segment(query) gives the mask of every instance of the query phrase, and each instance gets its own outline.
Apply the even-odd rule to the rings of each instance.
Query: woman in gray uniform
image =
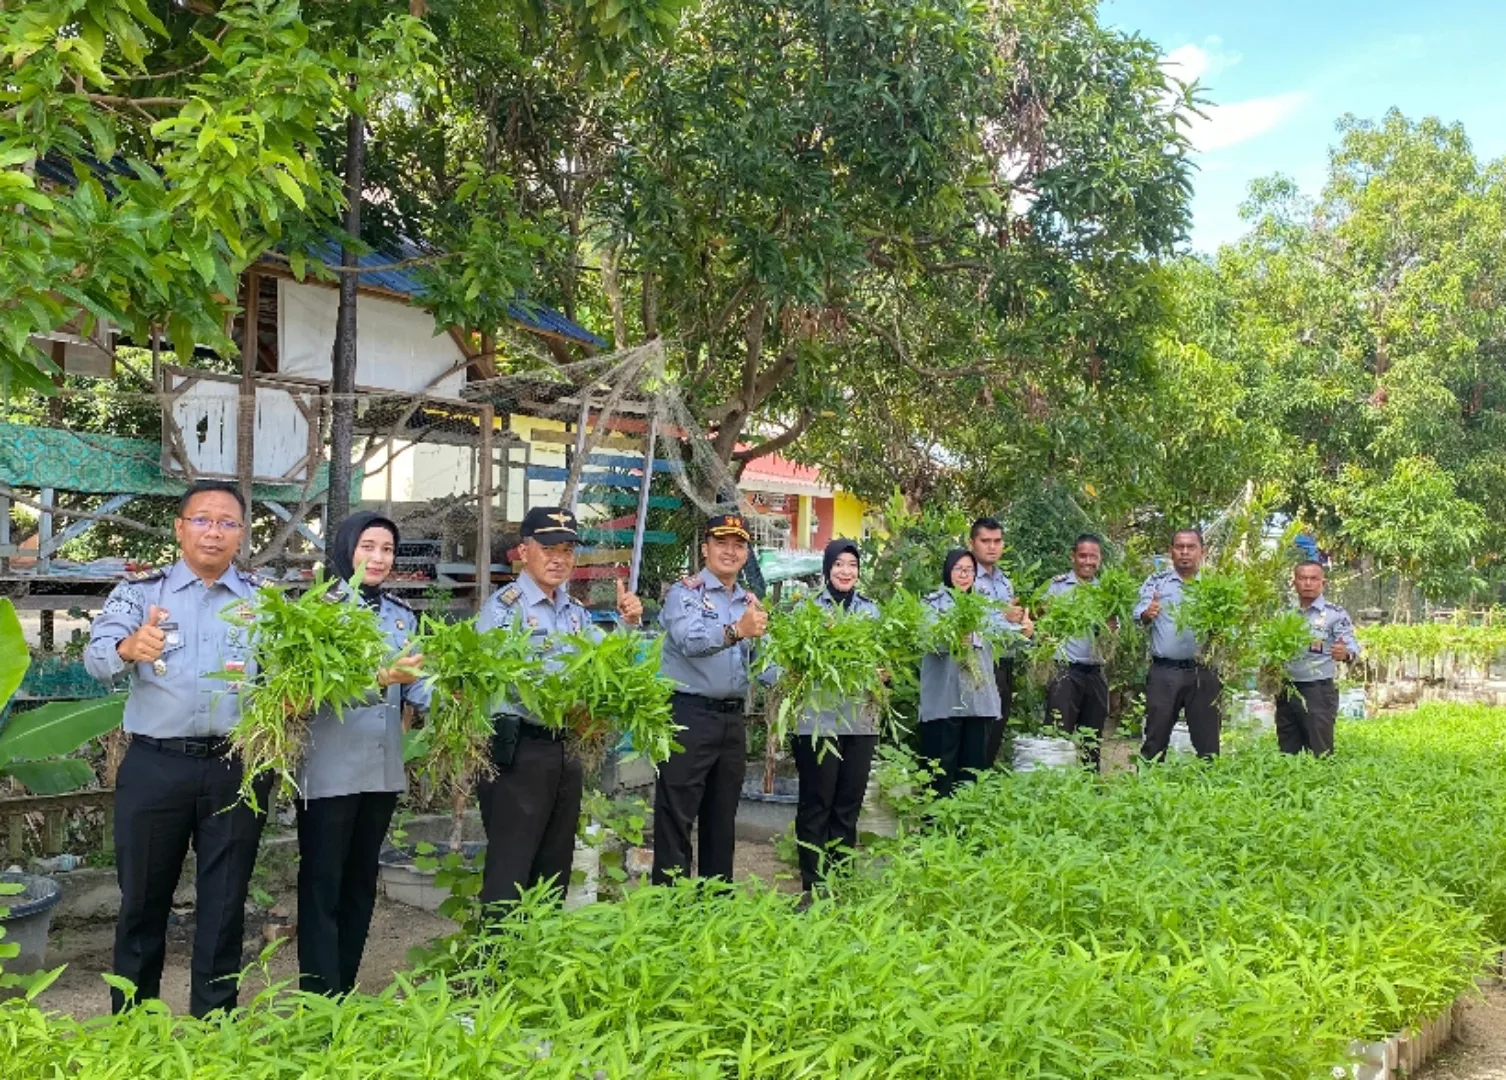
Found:
[[[799,719],[794,749],[799,778],[799,794],[795,824],[803,889],[808,892],[823,878],[825,869],[846,857],[856,844],[858,820],[878,739],[872,701],[838,701],[827,702],[827,709],[808,708]],[[824,589],[810,601],[825,608],[842,610],[852,616],[876,618],[880,611],[875,603],[858,592],[859,548],[852,540],[839,539],[827,544],[823,559]]]
[[[396,657],[390,666],[374,673],[376,685],[369,704],[345,709],[341,718],[325,709],[311,719],[308,742],[297,780],[302,798],[297,805],[300,858],[298,881],[298,947],[302,989],[316,993],[345,994],[354,988],[375,902],[379,853],[405,781],[401,712],[404,703],[427,709],[429,685],[419,680],[422,656],[400,656],[415,628],[416,616],[406,604],[379,588],[393,569],[399,532],[393,522],[369,511],[352,514],[340,527],[328,551],[329,572],[348,582],[355,574],[357,563],[365,566],[356,601],[376,611]]]
[[[1000,696],[994,677],[993,649],[985,635],[976,635],[973,641],[977,675],[963,668],[948,650],[925,655],[921,664],[920,712],[922,753],[941,770],[934,783],[937,794],[946,797],[961,780],[965,771],[986,769],[988,724],[1001,716]],[[938,615],[954,605],[953,592],[971,592],[977,568],[972,554],[964,549],[953,549],[945,558],[942,574],[943,587],[926,597],[924,603]]]

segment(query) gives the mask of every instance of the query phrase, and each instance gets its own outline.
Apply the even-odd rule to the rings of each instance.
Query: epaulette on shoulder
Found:
[[[1064,584],[1069,583],[1071,577],[1070,573],[1064,573],[1052,579],[1054,583],[1059,583]]]
[[[126,580],[132,583],[142,583],[160,579],[166,576],[167,569],[159,567],[129,574]]]
[[[687,576],[681,578],[679,583],[683,586],[690,589],[698,589],[704,587],[704,579],[697,575]]]
[[[498,595],[498,599],[500,603],[506,606],[511,606],[516,604],[522,595],[521,591],[517,585],[513,584],[503,589]]]
[[[259,588],[267,583],[267,579],[257,572],[253,570],[241,570],[240,572],[243,579],[247,584],[254,588]]]
[[[383,597],[395,605],[410,612],[415,610],[407,600],[400,596],[390,592],[383,592]]]

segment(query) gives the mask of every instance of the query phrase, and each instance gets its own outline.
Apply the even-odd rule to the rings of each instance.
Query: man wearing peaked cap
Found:
[[[478,786],[478,798],[488,842],[483,871],[481,899],[487,906],[516,901],[524,889],[549,880],[562,896],[569,881],[583,788],[583,766],[566,748],[564,732],[545,728],[519,703],[504,700],[493,705],[492,759],[497,772]],[[564,635],[579,633],[599,635],[586,609],[569,596],[567,585],[576,565],[577,521],[571,510],[558,507],[536,507],[527,512],[520,528],[522,570],[515,582],[500,589],[487,600],[477,619],[478,630],[526,624],[535,648],[546,658],[568,650]],[[642,606],[637,597],[619,587],[617,609],[624,625],[635,626],[641,622]]]
[[[707,519],[701,552],[704,569],[669,588],[661,616],[664,632],[661,672],[677,684],[671,705],[682,749],[661,765],[655,787],[653,882],[665,884],[675,875],[689,876],[692,866],[691,831],[699,820],[698,874],[731,880],[736,812],[743,782],[746,748],[744,709],[755,642],[766,631],[767,617],[756,598],[738,585],[737,578],[749,558],[751,537],[741,513],[718,513]]]

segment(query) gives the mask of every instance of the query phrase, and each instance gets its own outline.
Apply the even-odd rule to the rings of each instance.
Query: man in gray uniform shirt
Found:
[[[1134,615],[1150,626],[1151,664],[1146,683],[1144,733],[1141,756],[1147,759],[1163,759],[1179,712],[1184,714],[1194,748],[1200,757],[1215,757],[1219,751],[1221,720],[1218,700],[1223,686],[1217,674],[1197,659],[1200,647],[1193,632],[1176,629],[1175,612],[1182,599],[1185,584],[1198,576],[1205,553],[1200,531],[1185,528],[1174,535],[1171,552],[1172,568],[1152,574],[1142,585]]]
[[[1064,641],[1056,653],[1057,670],[1047,688],[1047,715],[1067,734],[1084,730],[1092,734],[1081,750],[1084,763],[1096,772],[1099,766],[1101,742],[1108,711],[1109,693],[1104,660],[1093,637],[1085,636]],[[1077,585],[1094,581],[1101,565],[1101,542],[1097,536],[1082,533],[1075,541],[1072,553],[1073,570],[1052,579],[1047,591],[1047,598],[1065,593]]]
[[[968,549],[973,557],[976,569],[974,591],[996,602],[1009,629],[1018,632],[1024,640],[1034,633],[1030,614],[1017,600],[1012,582],[999,565],[1004,547],[1002,524],[993,517],[979,517],[970,526]],[[1001,646],[995,661],[994,677],[1000,704],[998,718],[989,722],[985,752],[985,768],[992,767],[999,753],[1012,711],[1014,671],[1014,651]]]
[[[166,928],[173,896],[190,842],[196,853],[195,934],[191,966],[190,1010],[195,1017],[236,1005],[242,956],[244,909],[264,819],[237,798],[243,771],[225,736],[240,718],[239,683],[216,677],[216,673],[245,672],[250,644],[245,630],[220,617],[227,605],[249,605],[260,580],[231,566],[246,524],[242,499],[233,485],[207,482],[194,485],[181,501],[174,528],[182,557],[169,567],[140,574],[114,588],[93,624],[84,659],[89,673],[104,682],[130,674],[123,726],[131,738],[117,774],[115,798],[115,852],[121,899],[112,970],[136,985],[136,1000],[160,997]],[[257,783],[258,804],[265,807],[273,776],[269,772]],[[120,990],[112,988],[112,1007],[117,1013],[130,1004]]]
[[[675,737],[683,748],[660,766],[655,788],[653,882],[660,884],[691,873],[691,830],[699,818],[699,876],[732,879],[735,819],[745,771],[746,745],[744,710],[755,641],[765,633],[768,619],[757,598],[740,587],[736,580],[749,556],[751,537],[741,515],[730,513],[710,517],[701,551],[705,569],[669,588],[661,616],[665,636],[661,672],[678,685],[672,701],[674,721],[683,728]]]
[[[1299,608],[1313,632],[1309,649],[1287,665],[1286,674],[1292,685],[1282,688],[1276,698],[1276,729],[1281,752],[1294,754],[1307,750],[1320,757],[1332,753],[1339,699],[1335,679],[1337,663],[1351,663],[1361,651],[1351,620],[1345,609],[1324,598],[1325,577],[1321,564],[1306,560],[1293,569],[1293,582]]]

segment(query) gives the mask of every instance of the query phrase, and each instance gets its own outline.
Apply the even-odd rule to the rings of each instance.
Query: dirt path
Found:
[[[1454,1041],[1418,1074],[1420,1080],[1503,1080],[1506,1076],[1506,987],[1494,982],[1484,989],[1483,997],[1466,1003],[1463,1008],[1462,1022],[1456,1024]]]

